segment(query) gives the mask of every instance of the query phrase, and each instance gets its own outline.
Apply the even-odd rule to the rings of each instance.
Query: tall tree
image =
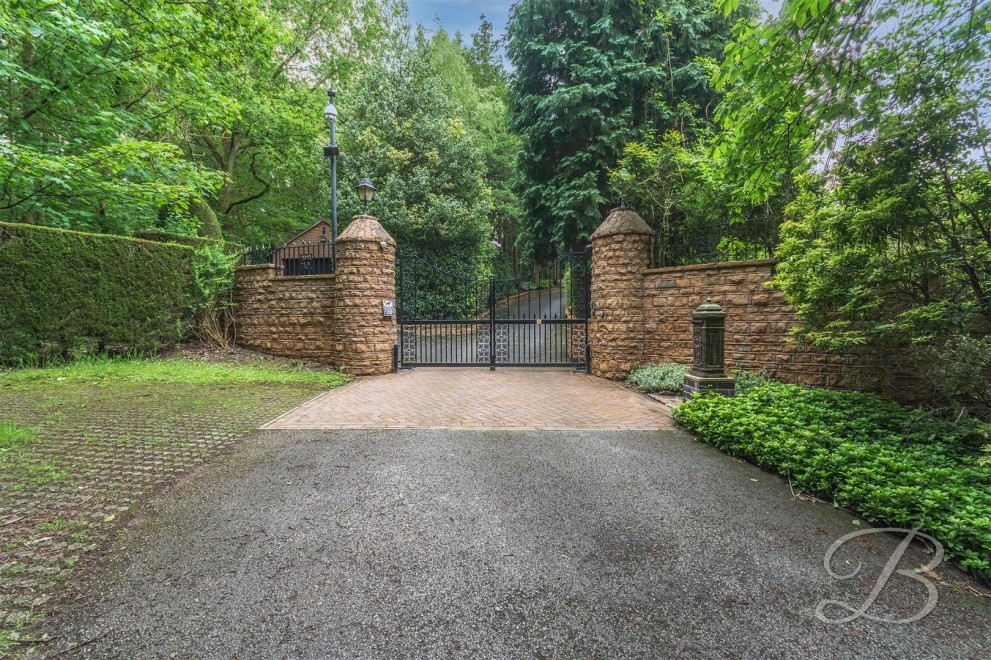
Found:
[[[0,91],[0,213],[6,219],[104,231],[126,231],[136,224],[154,222],[163,203],[181,207],[220,183],[221,177],[185,159],[173,142],[161,139],[182,108],[193,106],[208,108],[217,102],[204,78],[209,68],[233,65],[232,53],[219,45],[228,40],[251,40],[252,47],[261,50],[271,46],[270,32],[255,11],[235,12],[232,1],[167,5],[149,0],[68,0],[56,3],[45,0],[12,0],[0,6],[0,71],[5,82]]]
[[[378,218],[404,251],[413,251],[435,263],[448,263],[451,272],[458,272],[474,261],[480,266],[488,264],[491,198],[484,181],[486,170],[483,155],[459,103],[467,102],[465,96],[457,101],[440,71],[429,41],[422,33],[418,39],[399,38],[359,73],[347,91],[347,106],[341,105],[340,136],[341,153],[339,175],[342,186],[352,186],[361,178],[370,177],[378,189],[370,212]],[[362,210],[355,194],[344,194],[339,197],[341,218],[347,219]]]
[[[991,5],[970,0],[833,2],[826,5],[809,0],[787,0],[777,20],[739,25],[722,77],[730,90],[720,110],[726,175],[742,202],[766,200],[789,175],[800,178],[803,193],[789,211],[792,221],[784,226],[777,280],[806,322],[804,336],[821,345],[839,347],[875,341],[923,342],[947,333],[986,332],[991,325],[991,98]]]
[[[279,27],[275,52],[242,57],[235,68],[216,72],[215,91],[227,101],[221,112],[191,117],[182,140],[189,156],[224,174],[224,182],[210,203],[225,224],[225,230],[250,239],[276,237],[325,213],[327,207],[324,167],[316,144],[327,138],[322,113],[328,84],[346,87],[349,80],[360,68],[362,61],[372,56],[378,41],[388,32],[389,8],[373,0],[269,0],[266,10]]]
[[[67,227],[123,233],[152,225],[183,231],[216,231],[216,216],[240,233],[313,212],[313,194],[277,195],[322,177],[323,162],[315,157],[322,134],[323,87],[328,80],[346,80],[373,45],[390,7],[375,0],[216,0],[211,2],[142,0],[13,0],[0,6],[0,70],[5,80],[0,96],[0,217]]]
[[[449,94],[481,152],[485,163],[485,185],[491,195],[492,205],[490,215],[491,235],[497,244],[502,259],[500,265],[505,270],[519,270],[519,249],[515,242],[519,231],[520,205],[512,185],[516,154],[519,146],[519,140],[509,127],[507,101],[508,92],[507,81],[498,51],[499,41],[492,36],[492,24],[481,16],[479,31],[472,35],[472,46],[467,48],[456,40],[451,40],[443,30],[437,31],[429,41],[429,51]]]
[[[710,115],[717,97],[710,84],[707,60],[718,59],[729,37],[731,23],[706,0],[647,0],[635,3],[616,0],[522,0],[513,10],[509,26],[507,53],[516,70],[511,81],[512,124],[522,140],[518,166],[518,187],[524,210],[524,233],[531,252],[539,256],[564,247],[580,247],[596,227],[609,203],[607,176],[626,144],[646,131],[677,127],[688,132],[691,118]]]

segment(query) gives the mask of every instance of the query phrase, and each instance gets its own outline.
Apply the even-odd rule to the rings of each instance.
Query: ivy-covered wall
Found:
[[[0,363],[14,363],[107,349],[149,352],[180,339],[191,323],[194,248],[182,245],[0,222]]]

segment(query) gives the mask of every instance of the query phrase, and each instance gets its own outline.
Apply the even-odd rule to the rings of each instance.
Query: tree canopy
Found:
[[[694,119],[711,115],[718,97],[709,82],[713,67],[729,38],[732,23],[705,0],[652,0],[637,3],[612,0],[522,0],[513,10],[509,26],[507,52],[516,70],[511,78],[512,124],[521,140],[517,174],[518,188],[524,211],[523,237],[532,253],[543,254],[565,247],[582,247],[611,203],[607,178],[626,144],[648,132],[677,128],[684,133],[694,131]]]
[[[0,182],[0,216],[9,220],[118,233],[156,226],[184,231],[197,230],[204,219],[219,214],[228,230],[244,232],[260,216],[278,224],[279,216],[296,214],[306,195],[280,196],[276,194],[301,180],[320,126],[307,115],[319,116],[320,101],[310,92],[332,80],[345,80],[353,73],[355,57],[366,51],[386,24],[388,8],[375,2],[343,0],[218,0],[214,2],[162,2],[154,0],[12,0],[0,7],[0,32],[3,36],[0,69],[6,83],[0,91]]]
[[[800,190],[783,231],[777,280],[806,322],[804,336],[817,343],[835,348],[872,341],[924,342],[947,333],[977,331],[991,323],[991,164],[989,149],[991,110],[991,5],[965,0],[895,2],[891,0],[824,4],[806,0],[788,0],[777,19],[763,22],[743,21],[737,26],[720,79],[728,93],[717,114],[723,129],[717,151],[725,160],[724,178],[741,203],[766,201],[785,180],[798,178]]]

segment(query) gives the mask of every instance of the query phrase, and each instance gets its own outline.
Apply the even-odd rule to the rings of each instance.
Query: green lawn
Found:
[[[80,361],[64,367],[15,370],[0,374],[0,387],[26,385],[30,387],[60,383],[119,384],[156,383],[200,385],[233,384],[314,384],[331,388],[347,382],[347,377],[339,372],[315,370],[299,366],[270,364],[257,362],[244,364],[211,363],[184,359],[155,360],[137,359],[110,359],[94,358]]]

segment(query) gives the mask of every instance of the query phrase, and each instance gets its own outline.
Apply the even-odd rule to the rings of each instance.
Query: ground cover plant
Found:
[[[688,371],[687,367],[674,363],[664,363],[662,364],[652,364],[639,366],[632,370],[627,379],[627,383],[646,393],[667,392],[681,393],[684,379]]]
[[[240,355],[241,363],[231,364],[186,359],[130,360],[87,359],[64,367],[0,372],[0,595],[0,655],[25,650],[40,633],[36,627],[56,600],[70,596],[73,573],[100,554],[138,507],[176,479],[233,447],[238,439],[262,423],[316,395],[348,380],[343,374],[328,368],[312,368],[281,360],[261,360],[250,355]]]
[[[944,421],[923,410],[906,407],[869,394],[849,391],[834,391],[768,382],[738,397],[713,396],[689,400],[675,410],[675,418],[705,441],[732,455],[742,457],[787,477],[795,490],[831,499],[837,504],[877,524],[921,529],[937,538],[962,567],[985,581],[991,580],[991,467],[980,462],[980,447],[985,440],[971,426]]]

